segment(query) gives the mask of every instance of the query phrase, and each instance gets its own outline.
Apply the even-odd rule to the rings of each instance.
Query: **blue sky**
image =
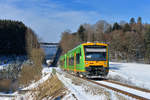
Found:
[[[118,22],[121,20],[128,21],[131,17],[135,17],[137,19],[138,16],[141,16],[144,23],[146,22],[150,23],[150,0],[0,0],[0,18],[3,19],[7,19],[18,20],[24,22],[27,26],[31,27],[42,40],[42,41],[49,42],[57,42],[60,40],[61,34],[64,30],[70,29],[73,32],[77,30],[80,24],[86,23],[93,24],[100,20],[105,20],[109,22],[109,23]]]

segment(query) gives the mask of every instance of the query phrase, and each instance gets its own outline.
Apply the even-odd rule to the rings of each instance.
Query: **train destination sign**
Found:
[[[100,48],[102,49],[98,48],[99,49],[95,48],[86,48],[86,52],[106,52],[106,48]]]

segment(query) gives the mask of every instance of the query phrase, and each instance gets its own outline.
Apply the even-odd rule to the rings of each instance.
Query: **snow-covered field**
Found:
[[[58,77],[66,87],[68,90],[63,98],[63,100],[77,100],[75,99],[84,100],[105,100],[109,99],[114,100],[120,100],[120,98],[125,99],[134,99],[129,97],[115,92],[104,88],[87,82],[75,79],[75,78],[68,77],[63,74],[58,74],[57,73]],[[110,71],[108,75],[108,78],[132,85],[150,89],[150,77],[149,79],[150,71],[150,65],[146,64],[128,63],[122,63],[114,62],[110,62]],[[33,83],[27,87],[22,90],[29,90],[36,87],[40,84],[47,80],[51,75],[52,71],[52,68],[44,67],[42,73],[43,73],[43,77],[37,82]],[[30,93],[26,93],[25,95],[21,95],[16,98],[18,100],[24,98],[28,99],[30,96],[32,100],[32,97]],[[5,100],[11,100],[10,98],[2,97],[0,97],[0,100],[2,99]],[[58,68],[55,69],[60,72],[62,71]],[[11,94],[13,95],[18,95],[17,91],[16,93]]]
[[[150,77],[149,79],[150,73],[150,64],[146,64],[130,63],[122,63],[114,62],[110,62],[110,71],[108,77],[110,79],[116,80],[121,82],[136,86],[142,87],[143,88],[150,89]]]

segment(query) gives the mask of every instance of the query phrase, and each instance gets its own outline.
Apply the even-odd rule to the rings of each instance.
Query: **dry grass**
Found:
[[[82,80],[77,80],[77,79],[72,77],[71,80],[72,78],[72,84],[79,85],[80,87],[83,83],[84,84]]]
[[[23,65],[22,69],[20,74],[19,81],[20,86],[26,86],[32,82],[32,81],[36,81],[40,79],[42,72],[41,74],[42,68],[42,63],[44,56],[44,54],[42,50],[40,49],[33,49],[31,53],[31,57],[30,58],[33,62],[32,66],[31,64],[27,64]]]
[[[11,90],[11,91],[15,91],[18,87],[18,81],[17,80],[5,79],[0,79],[0,91],[3,92],[7,92]]]
[[[25,86],[29,85],[33,80],[36,81],[39,79],[40,79],[41,75],[40,74],[40,69],[39,71],[39,75],[37,71],[37,69],[35,70],[34,71],[35,67],[34,66],[25,65],[24,64],[21,72],[21,76],[19,78],[19,83],[21,87],[22,85]]]
[[[38,86],[39,87],[33,90],[37,92],[33,92],[34,95],[36,95],[35,98],[35,100],[38,100],[47,99],[45,100],[49,99],[53,99],[59,96],[61,96],[65,94],[64,90],[65,91],[66,90],[64,86],[61,81],[60,81],[56,75],[51,75],[53,76],[46,81]]]
[[[0,82],[0,91],[5,91],[3,92],[8,91],[9,91],[11,83],[11,80],[7,79],[1,79]]]
[[[117,93],[115,93],[116,96],[118,100],[131,100],[127,98],[126,97],[121,95]]]

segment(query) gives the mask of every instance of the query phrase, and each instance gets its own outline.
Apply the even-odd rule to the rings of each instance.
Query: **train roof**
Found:
[[[95,42],[97,43],[91,42],[86,42],[88,43],[83,43],[70,50],[66,53],[64,55],[63,54],[61,58],[62,58],[68,53],[70,53],[76,49],[82,46],[89,45],[100,45],[107,46],[109,45],[105,43],[101,43]]]
[[[95,42],[97,43],[91,42],[86,42],[88,43],[83,43],[80,45],[99,45],[108,46],[108,44],[102,43]]]
[[[102,43],[95,42],[97,43],[91,42],[86,42],[88,43],[83,43],[68,51],[67,53],[69,53],[78,48],[81,46],[90,45],[99,45],[108,46],[108,44]]]

